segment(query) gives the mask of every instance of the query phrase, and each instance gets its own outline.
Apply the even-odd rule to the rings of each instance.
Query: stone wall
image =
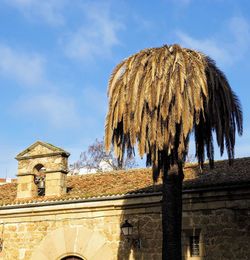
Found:
[[[44,192],[46,196],[60,196],[66,193],[66,174],[68,171],[68,158],[69,154],[60,149],[44,143],[38,141],[29,148],[25,150],[16,157],[18,161],[18,168],[17,181],[18,185],[17,192],[17,198],[30,198],[38,196],[38,188],[34,181],[36,177],[42,178],[45,183],[45,190]]]
[[[184,229],[192,226],[200,231],[201,247],[201,252],[202,259],[212,260],[225,259],[229,259],[233,260],[235,259],[246,260],[250,259],[250,210],[242,209],[223,209],[210,210],[201,210],[190,213],[184,212],[183,216],[189,223],[189,225],[184,226]],[[192,230],[191,228],[188,230]]]
[[[3,229],[3,237],[4,243],[3,250],[0,255],[0,259],[23,259],[28,260],[51,259],[59,259],[64,256],[71,253],[78,255],[88,260],[93,259],[97,260],[110,259],[160,259],[160,247],[161,241],[159,203],[159,197],[152,198],[136,198],[129,201],[119,200],[112,201],[78,203],[64,204],[30,208],[8,209],[1,212],[1,221],[5,224],[1,226]],[[135,227],[135,235],[139,235],[142,240],[142,244],[141,249],[135,249],[121,234],[120,226],[124,219],[128,219]],[[146,209],[137,203],[145,203],[152,202],[157,204]],[[72,241],[81,244],[78,248]]]
[[[67,171],[68,169],[68,158],[60,155],[51,155],[53,156],[48,155],[40,158],[32,158],[24,160],[20,160],[18,164],[18,175],[21,175],[29,173],[35,173],[34,170],[35,166],[39,164],[41,164],[45,167],[46,171],[59,170],[57,171],[62,170]]]
[[[119,198],[67,201],[14,206],[2,207],[0,211],[0,233],[3,239],[3,249],[0,255],[0,259],[9,260],[15,259],[26,260],[58,260],[69,254],[74,254],[88,260],[113,260],[117,259],[122,260],[161,260],[161,212],[160,203],[161,197],[158,193],[152,196],[137,195],[125,199]],[[213,260],[240,259],[250,259],[250,197],[246,190],[238,190],[234,192],[222,191],[191,193],[184,194],[183,199],[184,204],[183,221],[183,245],[184,259],[196,260],[201,259]],[[141,249],[134,247],[132,241],[127,241],[121,233],[120,226],[127,218],[134,227],[134,238],[140,237],[141,241]],[[189,247],[189,237],[194,232],[199,232],[200,240],[200,257],[191,257]]]
[[[245,260],[250,259],[250,190],[249,185],[243,185],[240,187],[235,188],[231,187],[209,188],[188,192],[184,192],[183,201],[183,246],[184,254],[187,259],[224,260],[232,260],[236,259]],[[189,242],[189,236],[191,236],[193,231],[199,234],[200,238],[200,258],[190,257]]]

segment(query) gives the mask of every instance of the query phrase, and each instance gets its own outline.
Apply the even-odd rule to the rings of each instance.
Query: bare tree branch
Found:
[[[133,154],[129,156],[127,155],[120,162],[114,155],[114,151],[113,146],[110,151],[111,152],[106,153],[104,146],[104,142],[103,140],[99,141],[100,140],[96,139],[95,142],[88,147],[87,151],[81,152],[79,160],[70,165],[71,170],[83,168],[85,168],[89,171],[92,170],[96,170],[97,172],[101,172],[107,170],[115,170],[133,168],[137,166],[137,164],[133,155]]]

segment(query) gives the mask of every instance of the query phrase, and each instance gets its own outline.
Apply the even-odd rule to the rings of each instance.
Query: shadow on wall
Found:
[[[122,227],[121,229],[118,252],[117,259],[120,260],[128,260],[157,259],[161,260],[161,245],[162,241],[161,224],[161,208],[160,201],[153,203],[151,201],[151,197],[149,193],[156,192],[158,191],[158,197],[161,186],[150,186],[142,189],[130,191],[127,198],[123,204],[123,211],[120,220],[121,226],[125,226],[124,227],[122,232]],[[141,201],[141,197],[145,202],[148,200],[146,205],[138,202]],[[146,194],[147,192],[149,197],[144,198],[142,194]],[[127,236],[123,233],[129,233]],[[132,194],[135,194],[134,198]],[[136,203],[133,201],[137,201]]]
[[[132,227],[132,233],[126,237],[121,230],[117,258],[119,260],[162,260],[162,238],[161,203],[161,185],[154,185],[156,186],[151,186],[141,189],[132,191],[127,194],[127,198],[123,204],[123,211],[120,220],[121,225],[126,227],[128,222]],[[204,250],[203,236],[201,230],[195,225],[193,230],[183,225],[182,240],[183,260],[203,260],[205,254]],[[186,213],[185,216],[189,218],[192,214]],[[133,203],[137,198],[137,203]],[[135,195],[133,199],[131,194]],[[152,193],[156,194],[153,197]],[[148,196],[143,197],[143,194]]]

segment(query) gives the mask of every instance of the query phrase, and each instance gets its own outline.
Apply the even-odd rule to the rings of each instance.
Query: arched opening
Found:
[[[83,258],[76,256],[71,255],[69,256],[64,257],[60,260],[83,260]]]
[[[43,164],[37,164],[34,168],[35,173],[40,173],[45,171],[46,170]]]
[[[40,196],[44,196],[45,194],[45,177],[46,177],[45,173],[46,169],[45,169],[44,165],[40,164],[38,164],[34,167],[33,171],[34,175],[34,181],[37,186],[37,195]]]

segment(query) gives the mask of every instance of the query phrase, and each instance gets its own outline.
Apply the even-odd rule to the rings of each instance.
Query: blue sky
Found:
[[[249,108],[250,92],[249,88],[250,58],[250,5],[248,0],[154,0],[102,0],[0,0],[0,84],[1,88],[0,109],[1,126],[0,131],[0,176],[15,176],[17,167],[14,157],[18,153],[37,140],[46,141],[63,148],[71,153],[71,161],[76,160],[81,152],[97,138],[102,138],[104,131],[104,123],[107,106],[107,83],[110,74],[115,65],[128,56],[146,47],[156,47],[165,44],[179,43],[183,46],[203,51],[217,61],[218,66],[225,72],[232,87],[240,98],[244,114],[244,136],[237,139],[236,150],[236,157],[250,156],[250,113]]]

